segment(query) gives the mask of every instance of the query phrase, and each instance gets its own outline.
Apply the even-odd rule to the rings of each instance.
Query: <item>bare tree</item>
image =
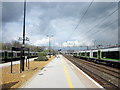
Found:
[[[18,47],[19,49],[22,45],[20,42],[16,41],[12,41],[12,46],[14,47]]]

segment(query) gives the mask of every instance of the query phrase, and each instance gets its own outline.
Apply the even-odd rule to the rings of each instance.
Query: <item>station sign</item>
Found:
[[[12,47],[12,50],[15,51],[22,51],[20,50],[28,51],[30,49],[28,48],[22,48],[24,47],[20,48]]]

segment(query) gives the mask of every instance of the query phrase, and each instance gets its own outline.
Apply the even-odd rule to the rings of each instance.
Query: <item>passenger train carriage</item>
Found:
[[[0,58],[1,56],[0,60],[3,60],[1,61],[0,62],[0,63],[9,62],[11,61],[12,53],[11,51],[5,50],[0,50]],[[20,55],[20,51],[13,51],[13,60],[16,61],[14,60],[19,60],[21,56]],[[26,52],[25,50],[25,56],[29,56],[29,57],[30,58],[37,57],[37,53],[39,52],[29,52],[29,55],[28,54],[27,50]]]
[[[74,58],[75,57],[78,57],[84,59],[95,61],[104,62],[111,64],[116,64],[120,63],[119,52],[119,47],[115,47],[115,48],[100,49],[92,50],[87,50],[76,52],[73,53]]]

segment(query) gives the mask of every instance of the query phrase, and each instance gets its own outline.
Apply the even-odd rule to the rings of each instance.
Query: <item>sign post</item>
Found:
[[[25,56],[26,64],[26,68],[27,66],[27,56]]]
[[[13,50],[11,50],[11,74],[12,72],[12,67],[13,55]]]
[[[12,47],[11,54],[12,55],[11,60],[11,74],[12,72],[12,67],[13,55],[13,51],[20,51],[20,74],[22,72],[24,67],[24,62],[23,64],[25,58],[27,60],[27,58],[29,58],[29,48],[25,48],[21,47],[21,48]],[[27,56],[25,57],[24,58],[23,51],[28,51],[28,57]],[[29,59],[28,60],[28,70],[29,68]],[[26,68],[27,66],[27,62],[26,63]]]
[[[28,50],[28,70],[29,68],[29,48]]]

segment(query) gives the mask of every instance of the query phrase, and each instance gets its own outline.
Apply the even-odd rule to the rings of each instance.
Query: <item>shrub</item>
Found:
[[[38,58],[33,61],[47,61],[49,59],[45,56],[48,55],[44,52],[40,52],[39,54],[38,52]]]

